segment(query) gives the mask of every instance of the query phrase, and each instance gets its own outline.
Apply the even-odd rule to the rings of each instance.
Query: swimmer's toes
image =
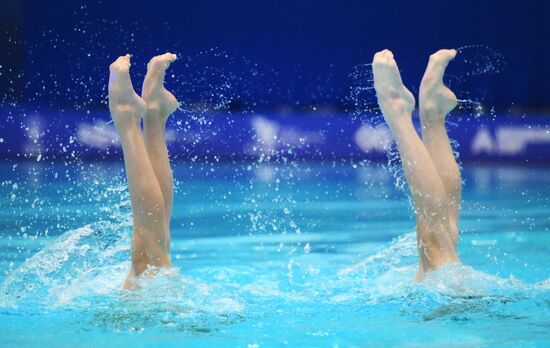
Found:
[[[458,52],[454,49],[441,49],[436,52],[430,56],[431,59],[445,61],[443,62],[448,62],[453,59],[454,59],[457,53]]]
[[[110,71],[113,73],[128,73],[131,65],[130,60],[130,56],[131,55],[127,54],[125,56],[121,56],[116,59],[110,66]]]
[[[387,121],[397,115],[407,114],[414,109],[415,100],[413,95],[403,84],[400,73],[392,52],[387,49],[376,54],[373,59],[373,68],[374,84],[379,104]]]
[[[153,57],[147,65],[148,73],[164,72],[170,65],[173,62],[177,59],[177,55],[170,53],[167,53]]]
[[[110,74],[108,86],[110,99],[120,94],[126,92],[130,90],[133,91],[133,87],[130,79],[129,70],[131,65],[130,60],[130,55],[128,54],[120,57],[110,65]]]
[[[421,118],[424,123],[435,120],[439,121],[445,119],[443,118],[457,106],[457,98],[454,92],[444,85],[443,78],[446,68],[451,60],[456,56],[456,50],[449,50],[445,49],[437,52],[431,56],[420,86],[419,94],[420,98]]]
[[[443,84],[443,77],[446,69],[450,61],[454,59],[457,53],[455,49],[441,49],[435,53],[430,56],[427,68],[422,80],[421,85],[439,84]]]
[[[373,67],[382,67],[385,63],[386,65],[386,56],[388,51],[387,49],[376,53],[375,54],[373,58]]]
[[[168,115],[174,112],[180,105],[175,96],[164,87],[164,80],[165,72],[172,62],[176,60],[176,55],[171,53],[166,53],[152,58],[149,63],[147,73],[143,83],[142,96],[146,102],[149,110],[157,110],[164,115]]]

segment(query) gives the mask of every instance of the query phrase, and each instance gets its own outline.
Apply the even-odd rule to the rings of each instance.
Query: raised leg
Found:
[[[169,53],[153,57],[147,67],[147,73],[143,84],[142,93],[142,97],[146,104],[146,110],[144,118],[144,138],[149,158],[160,187],[164,201],[165,220],[166,232],[169,245],[170,239],[170,235],[169,228],[173,197],[173,179],[166,142],[166,121],[169,115],[173,113],[177,108],[179,104],[173,94],[166,90],[164,86],[165,71],[176,58],[176,55]]]
[[[146,106],[142,99],[135,93],[129,76],[130,56],[126,55],[117,59],[110,67],[109,89],[109,108],[119,134],[123,149],[126,172],[131,201],[133,224],[132,259],[132,266],[129,276],[124,285],[127,289],[132,287],[130,278],[144,272],[148,265],[160,267],[165,266],[171,266],[166,235],[164,204],[161,190],[148,157],[144,142],[141,134],[140,123],[141,118],[145,112]]]
[[[458,223],[462,185],[460,171],[452,150],[445,126],[445,116],[457,106],[457,99],[454,93],[443,84],[443,75],[448,64],[456,55],[456,51],[444,49],[432,54],[420,86],[419,105],[422,129],[422,139],[443,182],[447,196],[447,200],[453,238],[456,246],[458,239]]]
[[[411,117],[415,102],[413,95],[403,85],[400,74],[392,53],[388,49],[374,55],[373,68],[374,83],[379,105],[386,121],[391,130],[397,144],[404,171],[409,187],[415,209],[417,225],[417,238],[420,262],[419,269],[416,279],[420,281],[424,272],[435,269],[446,263],[459,263],[450,229],[449,215],[446,202],[447,196],[443,183],[426,148],[414,128]]]

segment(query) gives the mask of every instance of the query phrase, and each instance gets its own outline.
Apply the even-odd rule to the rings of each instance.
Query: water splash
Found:
[[[137,280],[139,287],[134,291],[121,291],[120,287],[129,267],[128,223],[123,221],[118,225],[104,222],[69,231],[31,258],[4,280],[0,286],[0,307],[3,312],[38,314],[48,311],[77,311],[81,314],[79,320],[110,331],[141,331],[152,328],[195,334],[207,334],[247,320],[260,318],[281,303],[292,303],[303,306],[316,305],[345,307],[361,305],[377,312],[384,310],[420,320],[468,320],[473,317],[507,317],[520,315],[518,308],[546,306],[550,295],[548,281],[535,284],[526,284],[512,277],[506,279],[476,271],[467,266],[448,265],[434,272],[429,272],[420,284],[410,283],[417,269],[416,240],[414,232],[399,237],[351,266],[343,266],[335,275],[334,268],[324,264],[332,261],[308,244],[309,252],[280,254],[268,263],[240,266],[209,265],[207,269],[197,269],[196,273],[208,272],[212,279],[206,282],[191,276],[181,276],[177,269],[161,270],[164,276],[150,277],[144,275]]]
[[[461,72],[461,78],[465,79],[477,76],[489,74],[498,74],[507,69],[507,63],[503,55],[486,45],[479,44],[463,45],[456,49],[457,55],[452,64]]]
[[[109,208],[113,221],[102,221],[81,227],[63,234],[10,273],[0,284],[0,304],[13,306],[17,306],[19,302],[32,303],[40,308],[44,305],[59,305],[67,302],[71,302],[73,298],[83,293],[88,294],[93,293],[100,294],[112,291],[120,286],[118,281],[112,281],[120,278],[129,268],[131,224],[127,201]]]
[[[116,331],[125,330],[139,331],[157,326],[172,330],[206,333],[226,324],[240,322],[244,306],[230,289],[221,286],[206,284],[192,278],[179,276],[177,268],[157,270],[155,278],[146,273],[135,279],[136,291],[122,291],[122,284],[130,268],[131,220],[129,199],[125,185],[117,185],[106,188],[106,193],[119,199],[101,209],[106,219],[69,231],[56,238],[5,277],[0,284],[0,312],[35,315],[51,312],[79,311],[90,325]]]
[[[374,88],[374,81],[371,63],[357,65],[352,68],[352,72],[347,76],[350,80],[350,85],[348,93],[344,100],[344,104],[348,105],[350,114],[352,118],[364,117],[365,114],[381,116],[376,97],[376,94]],[[375,124],[377,124],[376,120],[370,120]],[[382,121],[380,116],[378,122]]]
[[[483,101],[486,97],[486,91],[474,85],[473,82],[485,77],[492,75],[496,75],[507,69],[507,63],[503,55],[488,46],[480,44],[471,44],[457,48],[457,56],[451,63],[445,76],[445,82],[459,97],[458,102],[457,111],[464,115],[470,115],[476,117],[480,117],[484,115],[495,116],[494,108],[485,106]]]

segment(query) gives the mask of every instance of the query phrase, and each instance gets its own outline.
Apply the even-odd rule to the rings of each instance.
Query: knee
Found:
[[[454,220],[456,219],[451,218],[449,224],[449,230],[452,241],[455,248],[456,249],[458,242],[458,229],[457,222]]]
[[[421,222],[417,223],[417,226],[419,238],[419,244],[428,249],[429,250],[440,250],[444,252],[456,249],[455,248],[454,238],[452,238],[452,234],[448,219],[444,219],[427,221],[420,218]]]
[[[137,184],[140,195],[142,200],[153,203],[157,203],[161,205],[163,204],[163,199],[162,192],[158,183],[156,179],[153,181],[146,177],[141,177]]]
[[[147,216],[147,219],[157,219],[164,218],[164,201],[161,190],[158,185],[154,185],[142,183],[140,185],[138,200],[139,204],[139,215]]]

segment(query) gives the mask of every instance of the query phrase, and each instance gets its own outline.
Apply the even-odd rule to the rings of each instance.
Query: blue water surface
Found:
[[[270,347],[459,346],[550,346],[550,167],[468,166],[462,171],[465,180],[459,249],[464,266],[448,266],[429,274],[421,284],[412,284],[417,261],[412,210],[405,191],[382,163],[339,161],[320,163],[247,163],[185,162],[173,164],[176,188],[172,222],[172,257],[177,270],[160,270],[163,276],[139,279],[142,289],[122,292],[121,287],[128,270],[131,231],[129,202],[122,163],[52,163],[42,162],[3,162],[0,169],[0,346],[48,346]]]

